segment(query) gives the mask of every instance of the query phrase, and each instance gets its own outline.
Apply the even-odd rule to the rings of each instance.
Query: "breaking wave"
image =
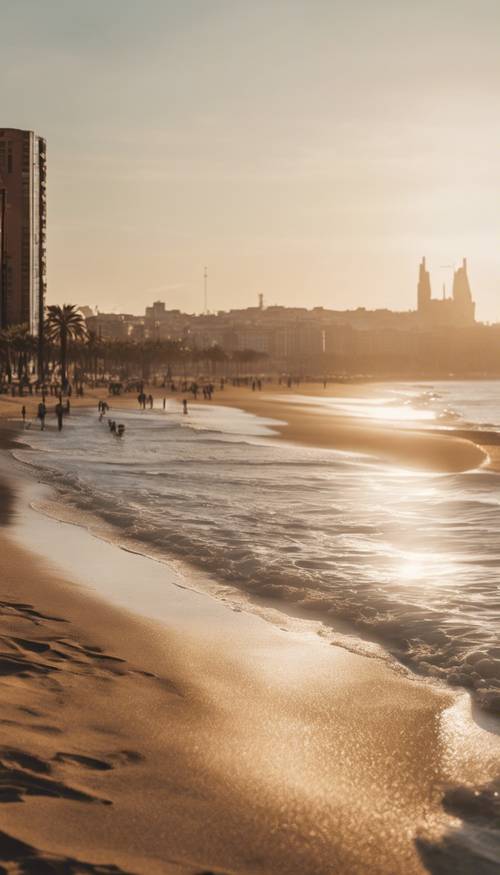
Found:
[[[483,707],[500,713],[500,476],[485,469],[458,475],[416,474],[348,454],[278,444],[267,440],[268,429],[256,420],[223,414],[232,430],[184,427],[180,416],[153,411],[145,415],[131,413],[120,416],[127,424],[126,439],[119,443],[91,412],[73,417],[62,437],[55,432],[27,432],[31,448],[15,451],[18,457],[37,466],[65,502],[98,515],[124,534],[169,555],[175,555],[255,597],[271,599],[288,610],[306,612],[330,625],[344,619],[386,645],[398,658],[421,673],[469,688]],[[418,404],[433,404],[438,418],[440,409],[460,408],[459,392],[444,388],[424,393],[417,387]],[[478,412],[500,423],[500,404],[495,417],[492,397]]]

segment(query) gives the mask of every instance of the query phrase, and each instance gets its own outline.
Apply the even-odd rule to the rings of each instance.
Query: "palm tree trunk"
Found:
[[[6,352],[6,367],[8,383],[10,385],[12,382],[12,365],[10,345],[7,345]]]
[[[60,344],[60,352],[61,374],[61,378],[62,388],[65,389],[67,382],[67,334],[66,330],[61,327]]]

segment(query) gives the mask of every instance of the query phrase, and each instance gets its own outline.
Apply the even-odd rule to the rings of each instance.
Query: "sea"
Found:
[[[15,457],[37,469],[38,478],[53,486],[59,503],[96,516],[117,536],[137,545],[137,549],[177,559],[244,594],[249,604],[271,603],[282,612],[316,619],[325,628],[352,628],[349,642],[372,640],[410,670],[445,683],[469,689],[481,707],[500,713],[500,475],[484,467],[457,474],[426,473],[388,464],[370,456],[294,445],[274,438],[275,423],[223,405],[223,391],[212,402],[190,408],[189,416],[183,416],[181,405],[169,396],[165,411],[158,400],[153,410],[120,412],[118,418],[125,426],[124,438],[115,437],[94,410],[84,410],[67,417],[61,434],[51,422],[43,434],[34,421],[25,431]],[[379,383],[367,396],[312,399],[297,392],[286,399],[376,423],[402,427],[500,430],[500,382],[496,381]]]

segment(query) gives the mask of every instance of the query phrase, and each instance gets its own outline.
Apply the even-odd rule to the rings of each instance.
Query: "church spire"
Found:
[[[430,274],[426,267],[426,260],[424,255],[419,267],[419,275],[417,292],[418,304],[418,312],[423,313],[427,310],[431,300],[431,291]]]

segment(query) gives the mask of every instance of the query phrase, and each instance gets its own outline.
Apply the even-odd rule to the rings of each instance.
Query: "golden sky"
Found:
[[[99,304],[100,309],[139,312],[154,299],[165,299],[168,306],[194,311],[203,307],[203,267],[209,265],[209,308],[216,310],[255,304],[260,291],[268,303],[339,308],[358,306],[406,309],[414,306],[418,260],[427,254],[436,296],[451,279],[452,269],[466,254],[480,319],[500,321],[500,2],[494,0],[252,0],[19,0],[0,0],[2,42],[0,126],[28,127],[47,137],[49,166],[49,301]]]

